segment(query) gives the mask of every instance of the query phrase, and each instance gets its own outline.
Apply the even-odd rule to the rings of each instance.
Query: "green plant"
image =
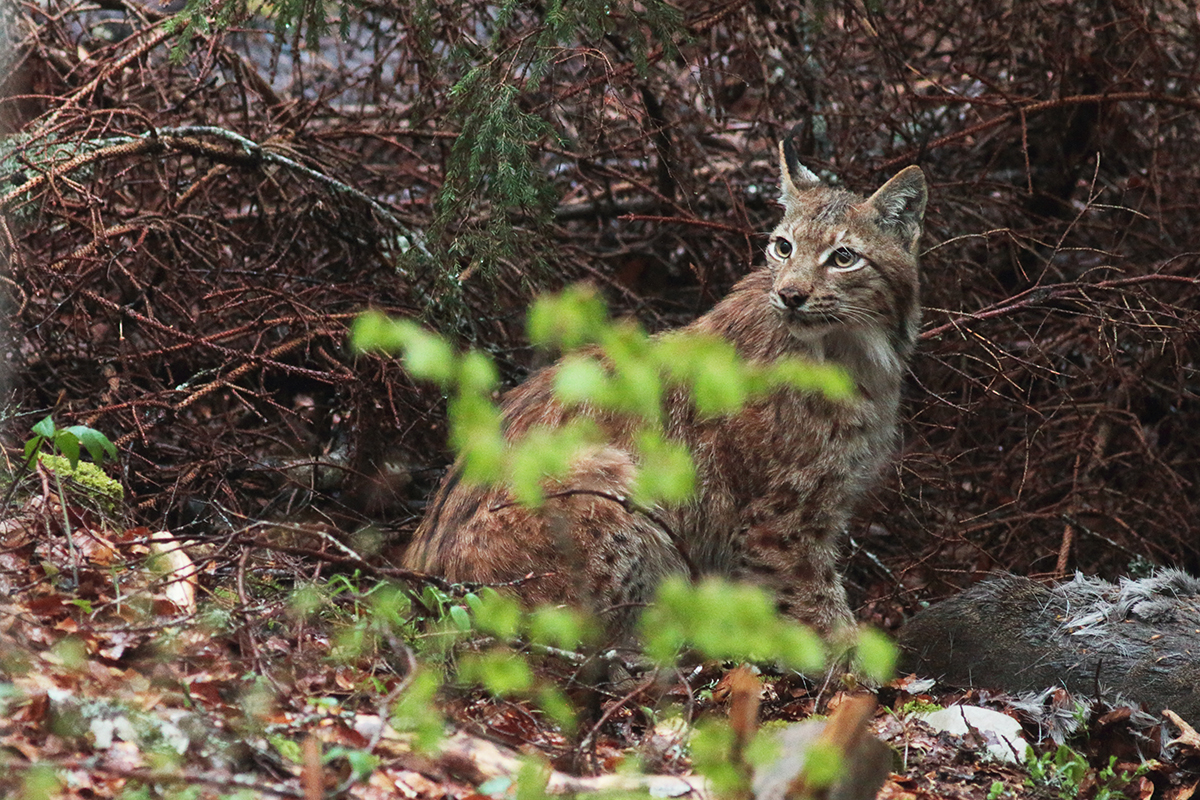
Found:
[[[724,720],[710,718],[701,721],[696,725],[689,738],[689,747],[694,769],[711,781],[717,794],[722,795],[732,795],[741,791],[745,786],[746,778],[744,771],[729,757],[735,745],[735,732]],[[762,736],[762,730],[757,735]]]
[[[330,748],[323,756],[322,762],[328,764],[338,759],[345,759],[350,769],[350,775],[344,788],[349,788],[350,783],[367,780],[380,763],[380,758],[364,750],[338,746]]]
[[[488,587],[464,597],[465,607],[470,610],[467,619],[457,616],[456,623],[461,629],[465,623],[466,631],[489,636],[493,643],[482,649],[461,656],[458,663],[458,679],[463,683],[481,685],[495,696],[524,698],[531,701],[566,731],[572,730],[575,724],[576,712],[561,690],[552,682],[539,678],[529,661],[523,643],[527,642],[534,652],[551,652],[566,655],[573,651],[591,651],[598,642],[600,627],[584,613],[572,609],[547,607],[524,611],[515,599]]]
[[[1054,752],[1050,752],[1037,756],[1031,746],[1026,753],[1026,766],[1029,772],[1027,784],[1032,787],[1044,788],[1056,791],[1064,800],[1077,797],[1080,784],[1090,766],[1081,754],[1064,744],[1059,746]]]
[[[52,452],[67,457],[72,470],[78,465],[82,446],[97,465],[102,465],[106,459],[116,462],[118,455],[115,445],[103,434],[89,427],[80,425],[58,428],[53,421],[52,415],[48,415],[32,427],[31,431],[34,435],[25,442],[24,453],[27,466],[32,466],[36,457],[47,444]]]
[[[1090,772],[1094,774],[1095,791],[1094,800],[1109,800],[1122,795],[1122,791],[1142,770],[1138,770],[1133,773],[1116,771],[1116,756],[1111,756],[1105,767],[1094,769],[1082,754],[1064,743],[1054,751],[1037,756],[1031,746],[1026,753],[1026,766],[1030,774],[1026,782],[1029,787],[1046,789],[1056,793],[1063,800],[1073,800],[1079,796],[1083,783]]]
[[[57,768],[48,764],[35,764],[26,771],[22,780],[18,797],[22,800],[44,800],[58,796],[65,782],[64,778]]]
[[[671,664],[685,647],[691,647],[710,658],[738,661],[776,661],[785,667],[808,673],[820,671],[825,664],[825,651],[819,637],[807,628],[780,616],[767,592],[758,586],[735,584],[716,578],[708,578],[694,585],[681,576],[665,580],[659,588],[655,603],[641,617],[640,628],[646,654],[661,664]]]
[[[422,666],[410,678],[406,689],[395,702],[391,710],[393,716],[391,722],[395,729],[415,733],[415,746],[423,752],[433,751],[441,739],[445,724],[433,701],[442,684],[441,677],[434,671]]]
[[[116,494],[118,500],[124,494],[120,485],[104,476],[99,467],[107,460],[116,461],[118,456],[115,445],[103,434],[89,427],[80,425],[58,428],[50,414],[31,427],[32,436],[25,442],[23,469],[29,471],[40,458],[54,479],[63,519],[64,533],[68,542],[75,585],[79,583],[78,564],[63,480],[64,475],[73,478],[86,487],[90,482],[101,496]],[[89,471],[80,461],[82,447],[92,458],[95,466]],[[7,505],[18,485],[18,480],[14,479],[4,500],[3,507]],[[43,451],[48,446],[49,452]]]
[[[669,56],[682,32],[682,16],[674,5],[658,0],[637,3],[600,0],[552,0],[538,8],[507,0],[475,22],[484,33],[483,47],[447,47],[437,66],[444,74],[460,76],[449,89],[451,123],[459,129],[436,201],[436,213],[429,235],[431,253],[408,252],[409,270],[437,274],[440,282],[430,295],[435,313],[445,323],[467,330],[461,307],[462,280],[470,273],[489,281],[506,259],[522,262],[526,279],[542,272],[554,243],[537,234],[547,229],[557,199],[544,166],[535,157],[538,147],[570,148],[569,134],[557,122],[553,103],[530,102],[568,47],[617,41],[631,55],[636,67],[644,75],[649,62],[651,40],[659,42]]]
[[[911,699],[904,703],[897,711],[897,715],[903,717],[913,715],[918,715],[930,713],[938,710],[943,707],[936,703],[923,701],[918,699]]]
[[[568,407],[585,405],[637,421],[634,438],[641,462],[631,501],[643,510],[657,504],[682,504],[692,493],[696,470],[686,447],[664,435],[665,399],[670,391],[686,391],[700,417],[711,418],[736,412],[746,403],[786,386],[845,399],[853,393],[849,380],[841,369],[790,357],[767,365],[750,364],[739,358],[732,345],[720,338],[681,331],[653,338],[635,323],[610,321],[604,301],[588,286],[576,286],[556,295],[539,298],[530,309],[527,325],[530,340],[538,347],[568,351],[557,373],[554,388],[558,400]],[[462,461],[464,482],[506,485],[518,502],[534,508],[544,500],[544,481],[564,475],[578,453],[597,442],[602,433],[586,416],[558,428],[538,428],[516,442],[503,436],[500,411],[493,398],[499,375],[490,357],[476,349],[461,354],[444,338],[407,319],[391,319],[378,312],[367,312],[354,321],[350,341],[358,351],[402,352],[406,367],[415,377],[436,383],[449,394],[450,443]]]
[[[1134,778],[1138,777],[1145,773],[1150,767],[1149,763],[1142,764],[1132,773],[1123,770],[1118,773],[1116,769],[1117,756],[1110,756],[1107,764],[1098,771],[1096,780],[1098,788],[1093,800],[1111,800],[1125,795],[1125,790]]]

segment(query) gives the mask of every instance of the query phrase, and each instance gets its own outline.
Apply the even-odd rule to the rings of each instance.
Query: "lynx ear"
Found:
[[[922,232],[924,213],[927,201],[927,184],[922,170],[916,165],[905,168],[875,192],[866,202],[879,214],[878,223],[884,230],[892,233],[902,240],[907,249],[913,250]]]
[[[779,142],[779,149],[781,180],[781,201],[785,206],[789,205],[789,200],[806,190],[811,189],[820,184],[820,179],[812,172],[801,164],[798,158],[793,138],[789,135]]]

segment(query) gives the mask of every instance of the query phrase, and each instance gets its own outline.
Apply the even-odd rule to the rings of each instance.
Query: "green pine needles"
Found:
[[[350,16],[358,12],[359,4],[353,0],[267,0],[260,4],[242,0],[188,0],[184,8],[167,23],[171,32],[177,34],[178,38],[171,51],[171,58],[178,63],[186,60],[195,35],[207,35],[224,30],[259,13],[274,21],[275,35],[288,40],[299,37],[309,49],[316,49],[319,45],[321,37],[329,31],[331,17],[336,15],[341,21],[341,29],[344,34]]]
[[[441,279],[431,301],[433,317],[467,332],[471,326],[462,319],[461,279],[468,273],[490,282],[505,261],[520,265],[523,277],[536,287],[556,245],[545,233],[558,197],[547,176],[551,165],[541,160],[548,141],[554,150],[572,149],[566,131],[554,125],[555,103],[535,100],[535,95],[568,49],[614,37],[624,41],[640,73],[647,71],[650,36],[669,47],[682,31],[680,12],[660,0],[636,4],[591,1],[567,3],[557,0],[536,11],[526,4],[510,1],[500,6],[488,29],[487,44],[479,50],[452,48],[445,57],[451,75],[465,68],[465,74],[449,89],[451,115],[458,131],[436,203],[437,212],[430,237],[435,264],[428,265]]]
[[[683,30],[681,12],[662,0],[624,1],[589,0],[487,4],[466,0],[416,0],[401,15],[403,31],[421,65],[423,87],[413,119],[435,113],[437,133],[456,133],[446,159],[424,248],[415,248],[400,256],[402,268],[429,281],[427,312],[440,328],[455,330],[471,339],[475,324],[463,298],[463,284],[469,277],[490,286],[503,267],[533,288],[539,286],[557,245],[548,228],[559,195],[548,177],[573,148],[554,95],[555,71],[574,54],[615,49],[645,76],[653,53],[672,55]],[[170,23],[178,36],[172,57],[185,59],[193,37],[219,31],[259,13],[274,22],[276,36],[317,48],[335,14],[345,28],[350,17],[370,12],[356,0],[269,0],[255,7],[246,0],[192,0]]]

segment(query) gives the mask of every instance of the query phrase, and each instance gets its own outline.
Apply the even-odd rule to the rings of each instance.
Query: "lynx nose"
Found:
[[[777,290],[777,295],[787,309],[799,309],[807,302],[809,295],[793,287],[787,287]]]

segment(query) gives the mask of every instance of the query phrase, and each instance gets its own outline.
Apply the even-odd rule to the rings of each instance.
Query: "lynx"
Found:
[[[688,504],[641,514],[622,505],[636,464],[629,424],[593,413],[611,439],[587,454],[537,512],[513,505],[503,487],[487,488],[462,483],[457,466],[448,473],[417,531],[405,565],[458,582],[512,583],[527,603],[569,603],[599,613],[613,634],[628,633],[637,611],[651,600],[659,580],[672,573],[715,574],[758,583],[773,591],[779,611],[827,634],[854,622],[837,566],[841,538],[853,510],[895,449],[901,378],[916,337],[919,321],[917,250],[927,197],[926,181],[919,167],[907,167],[867,198],[825,185],[799,162],[790,137],[779,144],[783,219],[770,236],[766,267],[752,271],[714,308],[687,327],[726,338],[747,361],[768,362],[787,355],[840,364],[857,386],[854,400],[838,403],[816,394],[782,389],[724,418],[700,419],[683,396],[669,398],[667,434],[690,447],[697,469],[697,490]],[[555,365],[508,392],[502,403],[507,435],[513,438],[535,426],[557,426],[586,411],[557,404],[552,391]]]

